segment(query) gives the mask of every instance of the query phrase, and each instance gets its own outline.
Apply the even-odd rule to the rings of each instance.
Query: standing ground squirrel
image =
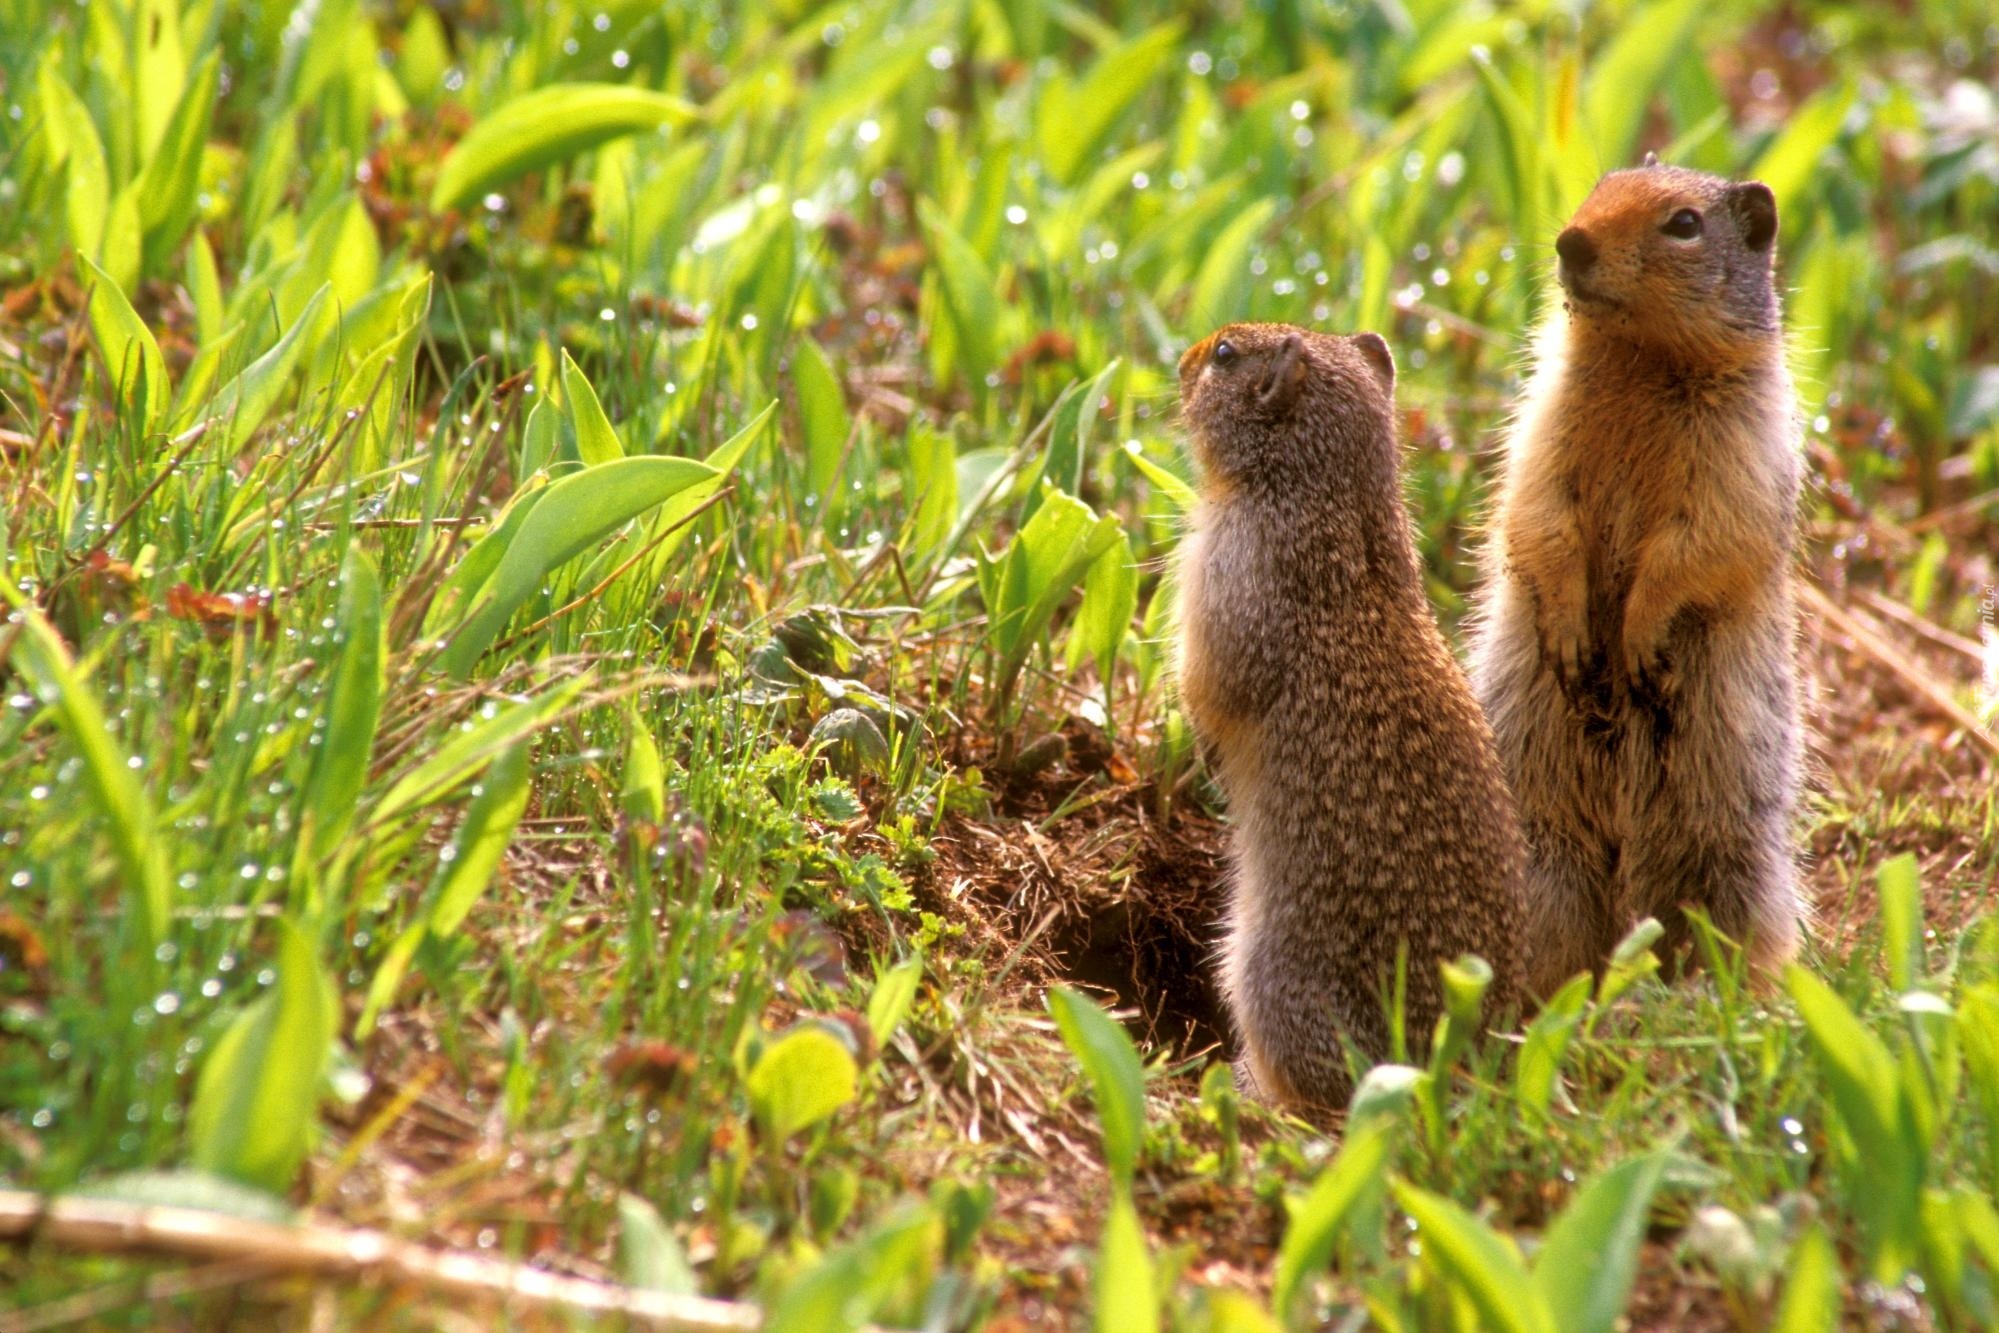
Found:
[[[1690,940],[1681,905],[1701,907],[1720,930],[1746,943],[1752,965],[1766,976],[1795,952],[1803,910],[1796,884],[1791,827],[1801,764],[1790,574],[1800,481],[1799,431],[1772,274],[1778,213],[1769,188],[1651,163],[1604,177],[1556,242],[1566,305],[1540,332],[1534,372],[1509,433],[1471,668],[1517,799],[1528,844],[1528,984],[1544,995],[1574,972],[1601,967],[1625,930],[1646,914],[1666,924],[1669,961]]]
[[[1523,845],[1488,728],[1427,604],[1400,490],[1390,350],[1378,335],[1332,336],[1283,326],[1246,324],[1226,327],[1187,352],[1179,366],[1182,405],[1202,474],[1201,503],[1181,552],[1178,681],[1187,716],[1214,759],[1233,820],[1231,901],[1222,958],[1222,987],[1244,1047],[1243,1067],[1262,1095],[1315,1110],[1339,1106],[1350,1089],[1341,1035],[1376,1059],[1390,1046],[1385,1009],[1400,950],[1406,949],[1406,1025],[1412,1045],[1425,1041],[1441,1007],[1440,963],[1471,951],[1494,968],[1493,1004],[1505,1005],[1518,990],[1514,955],[1522,918]]]

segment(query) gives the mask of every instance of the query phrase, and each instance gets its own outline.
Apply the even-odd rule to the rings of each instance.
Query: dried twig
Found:
[[[1851,639],[1856,647],[1901,680],[1911,691],[1954,724],[1990,755],[1999,759],[1999,738],[1918,665],[1850,612],[1834,602],[1819,588],[1808,582],[1801,582],[1805,602],[1817,613]]]
[[[559,1274],[478,1255],[433,1249],[372,1231],[311,1224],[288,1225],[247,1220],[193,1209],[0,1190],[0,1240],[28,1242],[90,1253],[148,1254],[210,1262],[251,1262],[277,1275],[409,1284],[437,1296],[495,1300],[515,1310],[534,1308],[571,1315],[617,1315],[652,1328],[702,1333],[759,1328],[763,1315],[754,1305],[644,1290]]]

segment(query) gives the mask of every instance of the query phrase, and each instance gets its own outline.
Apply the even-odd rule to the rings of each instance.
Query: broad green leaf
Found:
[[[102,244],[112,199],[112,183],[101,137],[84,103],[59,73],[53,55],[44,61],[38,73],[41,112],[51,165],[67,168],[64,196],[64,214],[69,242],[79,254],[89,258],[102,258]]]
[[[319,733],[320,743],[301,793],[296,879],[309,864],[327,862],[345,841],[367,780],[382,698],[386,655],[379,574],[360,542],[350,544],[341,571],[336,653]]]
[[[298,359],[304,341],[319,321],[329,288],[322,286],[312,297],[294,323],[273,346],[246,367],[202,406],[184,402],[180,414],[183,419],[196,409],[203,417],[221,422],[220,438],[214,442],[218,455],[229,456],[260,427],[275,406]],[[242,491],[248,503],[252,487]]]
[[[280,919],[276,988],[241,1013],[214,1045],[200,1071],[189,1116],[189,1139],[195,1166],[281,1194],[289,1189],[317,1131],[320,1089],[330,1057],[339,1012],[337,999],[304,934],[289,921]]]
[[[1814,1222],[1794,1247],[1787,1267],[1790,1275],[1771,1327],[1772,1333],[1833,1333],[1841,1327],[1842,1285],[1836,1252],[1824,1228]]]
[[[1044,163],[1058,184],[1074,185],[1124,112],[1146,91],[1174,52],[1181,33],[1178,21],[1157,26],[1101,56],[1087,75],[1073,84],[1061,77],[1047,80],[1037,111],[1037,138]]]
[[[1573,978],[1545,1003],[1526,1031],[1515,1065],[1515,1090],[1518,1101],[1539,1117],[1547,1114],[1573,1032],[1579,1022],[1594,987],[1594,977],[1586,972]]]
[[[356,1041],[365,1041],[374,1031],[380,1014],[395,997],[417,950],[429,935],[427,922],[419,921],[403,929],[384,953],[371,980],[353,1035]]]
[[[998,332],[1003,311],[992,273],[974,249],[927,200],[919,201],[918,212],[931,243],[939,287],[954,334],[962,371],[975,384],[981,384],[995,365]]]
[[[169,137],[169,124],[183,98],[188,69],[182,44],[177,0],[131,0],[124,8],[130,17],[128,58],[133,79],[132,105],[136,115],[136,157],[142,161],[156,158],[165,138]]]
[[[1430,1073],[1440,1076],[1470,1047],[1480,1031],[1483,1000],[1492,983],[1493,975],[1490,965],[1476,955],[1466,955],[1440,964],[1444,1005],[1444,1013],[1432,1038]]]
[[[434,212],[457,208],[530,172],[558,163],[609,140],[697,118],[698,110],[682,99],[646,89],[615,84],[567,83],[546,86],[522,94],[480,119],[444,159],[429,201]]]
[[[197,335],[203,351],[224,335],[224,305],[219,276],[213,250],[205,231],[198,231],[188,246],[186,264],[186,285],[194,307]]]
[[[1147,456],[1141,444],[1133,440],[1126,444],[1123,450],[1124,455],[1147,480],[1157,492],[1167,498],[1177,513],[1188,514],[1194,511],[1200,504],[1198,492],[1187,482]]]
[[[1277,1255],[1273,1278],[1272,1305],[1280,1320],[1297,1327],[1304,1316],[1301,1305],[1312,1279],[1327,1269],[1339,1238],[1368,1196],[1383,1189],[1393,1125],[1378,1119],[1355,1127],[1350,1120],[1347,1134],[1335,1158],[1323,1169],[1307,1191],[1287,1201],[1288,1222]]]
[[[1088,567],[1113,545],[1122,530],[1114,516],[1097,516],[1084,502],[1051,487],[1044,487],[1042,502],[999,560],[983,562],[979,571],[980,589],[987,608],[990,635],[1001,656],[1001,678],[1009,682],[1019,671],[1061,601],[1066,598]]]
[[[1112,545],[1090,565],[1084,581],[1084,592],[1072,633],[1072,665],[1083,650],[1092,656],[1099,678],[1108,694],[1115,676],[1116,661],[1137,609],[1138,574],[1129,538],[1119,530]]]
[[[474,797],[450,842],[451,855],[441,861],[439,875],[430,897],[428,925],[433,937],[444,938],[453,935],[490,883],[528,801],[532,736],[518,739],[496,757],[474,788]]]
[[[682,1246],[652,1203],[627,1191],[618,1197],[618,1249],[620,1278],[627,1286],[641,1290],[683,1295],[697,1294],[697,1280]]]
[[[1144,1232],[1125,1187],[1115,1188],[1101,1236],[1094,1287],[1095,1307],[1094,1326],[1098,1333],[1155,1333],[1159,1328],[1159,1304],[1152,1261],[1146,1246]]]
[[[112,844],[124,890],[134,898],[149,946],[156,946],[165,939],[171,910],[170,863],[153,805],[108,727],[103,708],[81,675],[63,642],[38,609],[27,603],[9,579],[0,578],[0,595],[13,606],[20,624],[10,661],[53,714],[82,761],[83,784]]]
[[[1508,1333],[1562,1333],[1544,1299],[1527,1272],[1512,1241],[1451,1201],[1397,1180],[1392,1186],[1398,1203],[1416,1224],[1424,1260],[1452,1287],[1463,1294],[1478,1313],[1481,1328]]]
[[[1925,977],[1923,911],[1919,870],[1913,854],[1903,853],[1882,863],[1876,873],[1884,954],[1892,986],[1899,992],[1910,990]]]
[[[140,182],[134,179],[118,190],[111,200],[97,252],[98,261],[122,289],[136,290],[141,274],[142,246],[142,227],[139,209]]]
[[[547,468],[556,460],[561,442],[561,411],[545,396],[541,396],[529,411],[526,423],[523,428],[517,475],[525,480]]]
[[[1542,159],[1542,136],[1534,117],[1486,52],[1474,50],[1472,60],[1489,110],[1498,126],[1501,140],[1507,152],[1507,170],[1504,176],[1508,186],[1510,210],[1516,234],[1539,234],[1544,213],[1551,211],[1547,172]]]
[[[1656,1152],[1624,1162],[1599,1174],[1586,1183],[1547,1230],[1533,1266],[1533,1281],[1562,1333],[1612,1333],[1625,1306],[1635,1276],[1639,1247],[1645,1236],[1652,1201],[1669,1161],[1668,1153]]]
[[[773,1141],[781,1142],[829,1117],[854,1099],[859,1075],[853,1057],[841,1042],[819,1026],[807,1024],[793,1029],[764,1050],[746,1079],[746,1089],[758,1122]]]
[[[824,350],[810,338],[801,338],[794,350],[791,369],[802,427],[807,462],[806,483],[809,493],[823,500],[834,486],[852,427],[839,378]]]
[[[658,747],[649,728],[635,711],[628,720],[629,739],[620,798],[620,808],[627,819],[657,824],[666,818],[664,768]]]
[[[1872,1274],[1882,1282],[1898,1282],[1914,1261],[1919,1247],[1919,1204],[1930,1147],[1919,1131],[1901,1087],[1898,1063],[1881,1039],[1868,1029],[1827,984],[1795,964],[1784,978],[1802,1019],[1835,1113],[1850,1142],[1846,1162],[1851,1206],[1860,1217],[1869,1247]]]
[[[1051,988],[1047,1001],[1064,1040],[1081,1065],[1092,1087],[1102,1134],[1107,1169],[1120,1188],[1129,1188],[1145,1132],[1144,1075],[1136,1050],[1122,1026],[1081,993],[1064,985]]]
[[[620,458],[575,472],[552,483],[517,527],[488,534],[466,558],[473,559],[487,543],[505,542],[488,583],[476,594],[470,614],[437,661],[441,671],[465,678],[517,610],[538,593],[548,575],[640,514],[689,487],[716,477],[715,469],[691,459],[651,456]]]
[[[212,49],[187,83],[158,144],[145,166],[137,199],[143,236],[143,264],[146,272],[161,273],[194,217],[200,193],[200,171],[220,75],[220,52]],[[170,18],[163,26],[174,27]]]
[[[941,10],[931,22],[895,22],[890,17],[893,11],[874,11],[873,22],[891,22],[890,30],[850,34],[822,77],[812,82],[808,99],[798,115],[804,143],[821,143],[845,121],[890,105],[897,92],[923,69],[925,57],[936,44],[949,39],[949,10]]]
[[[454,732],[412,770],[395,782],[370,812],[368,824],[375,830],[417,809],[448,796],[515,741],[534,732],[561,713],[591,680],[587,675],[567,679],[527,701],[502,706],[468,730]]]
[[[1591,62],[1582,108],[1597,169],[1605,171],[1636,165],[1632,160],[1646,113],[1664,77],[1682,57],[1708,0],[1668,0],[1635,12],[1620,25],[1610,46]]]
[[[958,485],[956,447],[949,432],[932,426],[917,416],[911,418],[906,439],[907,471],[905,481],[905,509],[910,515],[909,551],[924,556],[936,550],[948,538],[958,516]]]
[[[897,1296],[920,1296],[930,1285],[940,1266],[943,1226],[931,1207],[911,1202],[900,1206],[859,1240],[832,1252],[770,1301],[762,1333],[850,1333],[865,1326],[884,1303]]]
[[[624,451],[594,389],[565,349],[560,354],[564,407],[576,440],[578,454],[584,464],[591,466],[623,458]]]
[[[1049,414],[1046,443],[1039,477],[1071,495],[1081,495],[1091,437],[1108,384],[1118,369],[1120,362],[1113,360],[1091,379],[1069,385]],[[1030,492],[1025,514],[1030,517],[1038,502],[1039,492],[1037,488]]]
[[[692,514],[721,490],[775,417],[778,402],[773,398],[761,411],[721,445],[710,451],[701,461],[715,471],[712,477],[695,483],[664,502],[646,524],[646,532],[640,544],[652,546],[652,555],[629,570],[618,583],[620,588],[634,590],[649,603],[671,576],[675,554],[693,530],[687,521]]]
[[[1788,234],[1795,234],[1793,227],[1801,192],[1819,165],[1821,159],[1836,141],[1855,97],[1855,86],[1848,81],[1821,90],[1790,115],[1784,127],[1751,168],[1746,178],[1763,181],[1774,194]]]
[[[1264,197],[1242,207],[1209,245],[1193,283],[1186,312],[1190,322],[1203,327],[1222,325],[1249,316],[1247,299],[1254,286],[1250,269],[1253,245],[1259,233],[1276,213],[1278,201]]]
[[[1348,1131],[1379,1122],[1397,1124],[1405,1122],[1411,1108],[1422,1100],[1435,1080],[1429,1072],[1406,1064],[1384,1063],[1373,1067],[1363,1074],[1350,1099],[1348,1114]]]
[[[906,1016],[915,999],[924,972],[924,960],[920,954],[882,973],[876,982],[867,1005],[867,1020],[878,1048],[884,1047]]]
[[[496,522],[461,557],[429,605],[424,622],[423,639],[435,640],[470,610],[474,596],[489,583],[504,554],[510,548],[532,512],[549,491],[550,485],[544,481],[531,481],[516,493]],[[537,417],[548,421],[550,433],[558,430],[554,411],[545,400],[530,415],[530,431]]]
[[[1999,1191],[1999,985],[1987,982],[1967,987],[1959,1002],[1957,1026],[1970,1089],[1986,1126],[1985,1144],[1987,1157],[1984,1167],[1988,1187]]]
[[[150,432],[158,422],[168,400],[169,384],[164,359],[152,334],[113,279],[87,257],[82,258],[90,284],[89,317],[93,333],[114,385],[118,385],[125,403],[138,409],[141,431]]]

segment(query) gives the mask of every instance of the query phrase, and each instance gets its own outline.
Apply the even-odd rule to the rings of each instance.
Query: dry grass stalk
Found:
[[[207,1262],[239,1261],[263,1267],[270,1275],[381,1282],[419,1287],[436,1297],[495,1301],[516,1311],[532,1309],[576,1315],[621,1316],[647,1327],[685,1333],[713,1333],[760,1328],[763,1314],[754,1305],[643,1290],[554,1273],[483,1256],[427,1248],[374,1231],[309,1224],[289,1225],[247,1220],[202,1210],[0,1190],[0,1240],[99,1254],[146,1254]]]

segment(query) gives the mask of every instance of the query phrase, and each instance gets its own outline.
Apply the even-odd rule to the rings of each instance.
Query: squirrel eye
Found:
[[[1230,341],[1224,339],[1217,342],[1211,351],[1210,358],[1211,363],[1217,366],[1226,366],[1236,358],[1237,350]]]
[[[1701,235],[1703,228],[1703,219],[1698,211],[1691,209],[1681,209],[1674,213],[1662,227],[1660,231],[1669,236],[1677,239],[1690,240]]]

